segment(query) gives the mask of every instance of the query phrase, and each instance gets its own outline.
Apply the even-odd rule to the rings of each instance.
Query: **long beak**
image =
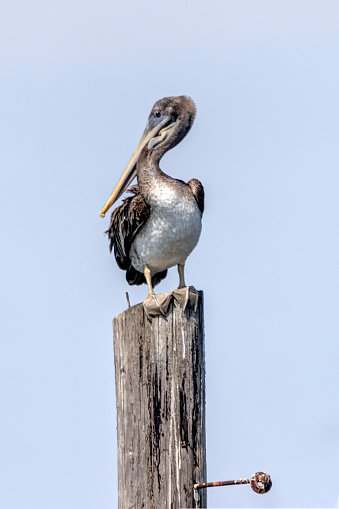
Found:
[[[137,161],[143,148],[172,120],[167,115],[159,124],[153,127],[148,123],[140,140],[131,158],[128,163],[115,188],[108,199],[106,203],[100,212],[100,216],[103,218],[111,206],[116,202],[136,176],[136,167]]]

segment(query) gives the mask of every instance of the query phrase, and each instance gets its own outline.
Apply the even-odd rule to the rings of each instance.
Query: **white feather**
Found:
[[[148,199],[151,209],[151,214],[145,225],[137,235],[131,247],[130,256],[132,263],[136,270],[143,272],[146,264],[150,267],[152,274],[169,268],[178,264],[183,264],[198,242],[201,231],[201,215],[194,197],[191,193],[177,195],[175,187],[153,187],[152,195]]]

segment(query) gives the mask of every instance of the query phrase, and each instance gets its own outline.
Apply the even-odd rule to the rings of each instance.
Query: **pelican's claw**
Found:
[[[166,314],[161,305],[159,304],[156,294],[152,294],[151,296],[154,300],[162,315],[165,316],[166,316]]]

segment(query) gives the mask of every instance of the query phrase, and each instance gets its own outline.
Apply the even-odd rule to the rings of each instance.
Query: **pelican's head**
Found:
[[[136,175],[136,166],[142,150],[146,147],[155,151],[158,161],[165,152],[178,144],[189,131],[193,123],[196,112],[196,107],[192,99],[187,96],[174,96],[161,99],[155,103],[150,113],[146,127],[136,148],[132,156],[112,193],[100,213],[100,217],[104,217],[109,208],[116,202],[130,184]]]

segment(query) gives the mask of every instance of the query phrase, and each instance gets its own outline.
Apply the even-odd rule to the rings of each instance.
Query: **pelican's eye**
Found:
[[[160,118],[162,114],[161,113],[160,111],[156,111],[154,114],[155,117]]]

